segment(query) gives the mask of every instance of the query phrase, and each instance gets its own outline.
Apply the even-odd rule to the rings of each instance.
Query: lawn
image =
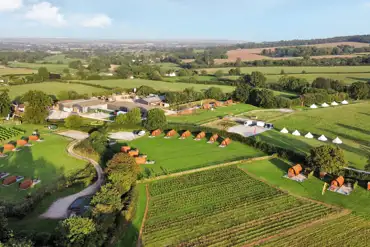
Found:
[[[180,69],[180,66],[178,64],[172,63],[156,63],[156,65],[160,67],[162,71],[166,73],[169,70],[176,70]]]
[[[246,113],[242,116],[252,119],[261,120],[267,122],[271,122],[287,116],[292,113],[286,112],[282,112],[278,110],[255,110]]]
[[[328,215],[336,214],[338,210],[310,201],[298,198],[271,187],[266,184],[251,177],[233,165],[232,167],[214,169],[173,178],[156,181],[148,184],[150,194],[148,215],[145,222],[142,240],[146,247],[155,246],[245,246],[249,244],[253,245],[261,240],[283,233],[287,230],[301,227],[309,222],[319,219]]]
[[[0,159],[0,168],[1,172],[8,172],[12,175],[20,175],[25,177],[25,179],[32,178],[37,178],[41,179],[41,183],[35,186],[34,188],[23,191],[19,191],[17,182],[7,187],[0,186],[0,191],[1,199],[10,202],[17,202],[40,187],[52,184],[62,175],[67,175],[84,168],[86,162],[71,157],[66,153],[66,148],[70,141],[70,140],[55,134],[49,133],[49,131],[40,126],[28,125],[20,125],[19,127],[26,130],[26,136],[31,135],[33,130],[38,129],[45,140],[44,142],[34,142],[32,147],[21,147],[21,151],[17,152],[9,152],[7,158]],[[12,140],[16,140],[21,137],[21,135],[16,138],[12,138]]]
[[[322,196],[322,190],[324,182],[314,177],[309,178],[302,183],[300,183],[284,178],[283,175],[286,174],[290,165],[284,161],[279,159],[256,161],[252,163],[240,165],[241,168],[254,175],[264,180],[268,183],[278,187],[292,194],[309,198],[345,208],[347,208],[361,215],[370,215],[370,209],[368,206],[370,198],[370,192],[360,186],[359,186],[349,195],[347,196],[333,192],[328,191]]]
[[[30,74],[35,73],[38,71],[31,69],[21,68],[17,68],[1,67],[0,65],[0,76],[4,75],[8,75],[12,74],[16,75],[17,74]]]
[[[207,89],[211,87],[217,87],[221,88],[225,92],[232,92],[236,88],[232,86],[214,85],[206,85],[200,84],[182,83],[176,82],[170,83],[172,82],[157,81],[141,79],[132,79],[134,80],[126,79],[116,79],[114,80],[105,80],[87,81],[88,83],[98,85],[106,86],[110,87],[133,88],[137,88],[141,86],[148,86],[152,87],[157,90],[166,91],[181,91],[185,89],[185,88],[189,88],[193,87],[195,90],[199,91]]]
[[[345,151],[345,157],[348,161],[350,166],[359,168],[363,168],[366,163],[368,154],[370,156],[370,144],[369,140],[370,136],[370,102],[363,102],[345,106],[333,107],[299,111],[282,118],[272,121],[277,129],[287,128],[291,133],[296,129],[304,135],[309,132],[316,134],[316,138],[323,134],[328,138],[332,140],[338,136],[344,143],[339,146]],[[261,139],[276,145],[307,153],[311,147],[316,146],[324,145],[325,143],[316,140],[312,140],[301,137],[296,137],[289,134],[282,134],[276,131],[269,131],[259,135]]]
[[[179,140],[179,135],[170,139],[165,139],[163,135],[155,138],[150,138],[147,136],[140,138],[128,143],[131,147],[139,149],[141,154],[148,155],[148,160],[154,160],[156,164],[150,165],[142,165],[142,170],[149,168],[152,172],[153,175],[161,175],[167,173],[172,173],[199,168],[223,163],[231,161],[263,156],[264,156],[264,153],[247,145],[237,142],[232,142],[227,148],[218,148],[219,143],[211,144],[207,144],[208,139],[204,139],[200,141],[194,141],[192,136],[184,140]],[[209,135],[206,136],[210,139]]]
[[[49,72],[58,73],[62,73],[65,68],[68,68],[68,64],[50,64],[32,63],[27,63],[15,62],[11,62],[13,63],[9,63],[9,67],[16,68],[25,68],[34,70],[38,70],[41,67],[45,67],[47,68]]]
[[[289,74],[287,75],[305,79],[309,82],[313,82],[316,78],[320,77],[329,78],[342,81],[347,84],[350,84],[357,81],[366,81],[370,80],[370,73],[342,73],[338,74],[332,73],[324,73],[320,74]],[[266,75],[267,81],[269,83],[277,83],[279,80],[283,75]]]
[[[83,94],[87,93],[90,95],[94,92],[99,92],[104,91],[104,89],[98,88],[91,86],[82,85],[78,84],[70,84],[55,82],[44,82],[42,83],[28,84],[22,85],[10,86],[6,88],[9,90],[9,95],[11,99],[13,99],[18,96],[22,95],[30,90],[40,90],[50,95],[58,95],[59,92],[68,90],[72,90],[77,92],[78,93]]]
[[[256,107],[251,105],[245,104],[235,104],[231,106],[229,106],[216,108],[214,111],[201,109],[197,109],[195,113],[191,115],[175,116],[168,116],[168,121],[171,122],[189,123],[204,124],[204,123],[219,119],[227,115],[234,115],[239,114],[253,110],[258,109],[260,109]]]

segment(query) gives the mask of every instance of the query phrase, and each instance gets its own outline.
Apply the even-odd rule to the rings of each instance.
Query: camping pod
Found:
[[[145,164],[146,164],[146,157],[136,157],[135,160],[136,164],[140,165]]]
[[[17,146],[25,146],[27,143],[27,141],[23,139],[19,139],[21,140],[17,140]]]
[[[139,150],[137,149],[135,150],[131,150],[128,152],[129,156],[134,157],[138,156],[139,154]]]
[[[39,136],[37,135],[33,135],[29,136],[29,138],[30,141],[35,141],[39,140]]]
[[[131,149],[131,147],[129,146],[122,146],[121,148],[121,152],[128,153]]]
[[[16,176],[10,176],[6,178],[3,180],[3,185],[9,185],[16,182],[17,178]]]
[[[219,137],[218,134],[214,134],[210,139],[209,142],[213,143],[217,141]]]
[[[205,132],[200,132],[196,137],[195,139],[198,140],[202,139],[206,136]]]
[[[340,103],[344,105],[348,105],[349,104],[348,101],[344,100]]]
[[[231,139],[229,138],[227,138],[223,140],[221,144],[221,146],[227,146],[231,143]]]
[[[309,132],[305,135],[305,138],[312,139],[315,137]]]
[[[9,151],[11,151],[15,149],[15,145],[13,143],[9,143],[4,145],[4,150]]]
[[[334,101],[330,104],[333,106],[338,106],[339,104],[335,101]]]
[[[167,132],[166,137],[174,137],[172,136],[176,135],[177,132],[174,130],[169,130],[171,131]]]
[[[344,177],[342,176],[340,176],[338,177],[331,182],[331,186],[337,187],[341,187],[344,183]]]
[[[330,106],[326,103],[323,103],[321,106],[325,108],[325,107],[329,107]]]
[[[233,104],[233,100],[229,99],[231,100],[227,100],[225,103],[225,105],[229,105]]]
[[[290,132],[284,127],[280,132],[284,134],[286,134]]]
[[[324,179],[327,174],[327,172],[320,172],[319,177],[320,175],[320,179]]]
[[[216,101],[215,104],[216,107],[219,107],[223,105],[223,103],[219,101]]]
[[[25,190],[29,188],[33,185],[33,180],[30,179],[26,179],[26,180],[22,182],[19,186],[19,187],[21,190]]]
[[[370,182],[368,182],[367,185],[367,190],[369,190],[370,192]]]
[[[326,142],[328,139],[323,135],[322,135],[317,139],[320,141]]]
[[[152,137],[159,136],[161,134],[161,130],[157,129],[157,130],[152,131],[151,134]]]
[[[204,104],[202,108],[207,110],[210,109],[211,109],[211,105],[209,104]]]
[[[183,139],[187,138],[191,136],[191,132],[188,130],[184,132],[183,132],[181,136],[181,139]]]
[[[338,138],[340,137],[336,137],[332,142],[335,144],[342,144],[343,143],[341,139]]]
[[[297,130],[295,130],[292,134],[292,135],[297,136],[301,136],[300,132]]]
[[[303,169],[301,165],[299,164],[296,165],[288,169],[288,177],[294,177],[298,175],[302,172]]]
[[[318,108],[317,105],[314,104],[309,107],[312,109],[317,109]]]

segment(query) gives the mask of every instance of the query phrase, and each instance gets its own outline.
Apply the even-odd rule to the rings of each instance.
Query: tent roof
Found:
[[[333,140],[333,143],[338,144],[342,144],[343,143],[342,140],[337,137]]]
[[[297,130],[296,130],[291,134],[296,135],[300,135],[300,132]]]
[[[306,134],[305,137],[308,138],[313,138],[313,136],[310,132]]]
[[[289,132],[285,127],[279,132],[284,133],[289,133]]]
[[[321,135],[318,139],[318,140],[323,141],[327,141],[327,138],[323,135]]]

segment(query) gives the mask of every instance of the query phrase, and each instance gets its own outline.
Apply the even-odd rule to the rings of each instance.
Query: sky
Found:
[[[247,41],[268,41],[298,39],[306,39],[361,34],[370,34],[370,0],[0,0],[0,37],[74,38],[85,39],[161,39],[182,40],[207,39]]]

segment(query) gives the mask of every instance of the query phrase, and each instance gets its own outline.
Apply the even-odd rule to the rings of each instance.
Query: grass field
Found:
[[[278,159],[272,159],[270,160],[263,160],[241,165],[240,167],[250,173],[262,179],[271,185],[278,186],[279,188],[292,194],[309,198],[352,210],[360,215],[368,216],[370,212],[368,205],[370,197],[369,192],[359,185],[351,194],[347,196],[333,192],[327,191],[322,196],[322,190],[324,182],[314,177],[309,178],[302,183],[300,183],[284,178],[283,175],[287,173],[288,168],[292,166],[282,160]]]
[[[38,71],[31,69],[21,68],[17,68],[1,67],[0,65],[0,76],[4,75],[17,74],[30,74],[35,73]]]
[[[195,114],[190,115],[176,116],[168,116],[168,121],[172,122],[189,123],[203,124],[204,123],[219,119],[227,115],[234,115],[239,114],[253,110],[258,109],[257,107],[251,105],[243,104],[233,104],[235,105],[224,107],[220,107],[214,110],[215,111],[200,109],[196,110]]]
[[[13,63],[9,63],[9,67],[16,68],[24,68],[33,70],[37,70],[41,67],[45,67],[47,68],[49,72],[60,73],[62,73],[65,68],[68,68],[68,64],[50,64],[32,63],[27,63],[15,62],[11,62]]]
[[[217,87],[221,88],[225,92],[231,92],[234,90],[234,86],[212,85],[207,85],[197,84],[172,82],[156,81],[140,79],[127,80],[123,79],[118,79],[116,80],[106,80],[88,81],[88,83],[105,86],[111,87],[132,88],[137,88],[141,86],[149,86],[155,88],[156,90],[169,91],[167,90],[177,91],[181,91],[185,89],[185,88],[189,88],[193,87],[195,90],[200,91],[212,87]]]
[[[363,168],[367,160],[367,156],[370,155],[370,144],[369,140],[370,136],[370,102],[363,102],[354,104],[332,108],[298,111],[285,117],[281,118],[273,122],[276,128],[280,130],[285,127],[291,132],[297,129],[304,135],[309,132],[316,134],[316,138],[323,134],[331,140],[338,136],[344,143],[339,146],[345,151],[345,157],[348,161],[350,166],[359,168]],[[303,137],[296,137],[289,134],[282,134],[276,131],[267,131],[258,136],[261,139],[276,145],[292,149],[301,152],[308,153],[311,147],[327,144],[314,139],[307,139]]]
[[[72,90],[77,92],[78,93],[82,94],[87,93],[90,95],[94,92],[100,92],[105,90],[103,89],[90,86],[75,84],[70,84],[55,82],[44,82],[42,83],[30,84],[11,86],[5,88],[9,90],[9,95],[12,99],[25,93],[30,90],[40,90],[50,95],[58,95],[59,92],[68,90]]]
[[[303,227],[308,223],[339,211],[314,202],[296,198],[252,178],[236,167],[228,167],[190,174],[175,178],[157,181],[149,184],[150,197],[149,202],[149,209],[143,232],[143,244],[148,247],[153,246],[243,246],[255,243],[294,228]]]
[[[63,62],[63,64],[68,66],[69,62],[79,60],[81,60],[83,64],[84,63],[86,62],[82,59],[72,58],[67,58],[66,55],[60,54],[57,55],[53,55],[46,57],[42,60],[41,61],[37,61],[37,63],[47,62],[50,63],[57,64],[58,60],[59,61]]]
[[[176,70],[180,69],[179,65],[174,63],[156,63],[157,66],[161,67],[161,69],[163,72],[167,72],[169,70]]]
[[[1,172],[7,172],[13,175],[20,175],[26,178],[38,178],[42,180],[41,184],[36,185],[35,188],[23,191],[19,191],[17,182],[7,187],[3,186],[0,186],[0,191],[1,199],[10,202],[17,202],[33,191],[42,186],[52,184],[56,179],[64,174],[70,174],[75,171],[84,168],[86,163],[83,161],[77,160],[69,156],[66,151],[66,147],[70,141],[67,139],[58,135],[49,133],[46,129],[40,129],[41,126],[26,125],[17,126],[26,130],[26,135],[31,135],[35,129],[39,129],[41,137],[45,139],[45,142],[36,143],[31,147],[21,147],[21,151],[17,152],[9,152],[7,158],[0,159],[0,168]],[[17,140],[17,138],[12,138],[12,140]],[[21,134],[18,138],[22,136]]]
[[[325,73],[321,74],[289,74],[289,76],[293,76],[299,78],[305,79],[310,83],[314,81],[315,79],[319,77],[330,78],[334,80],[338,80],[342,81],[347,84],[350,84],[357,81],[369,81],[370,79],[370,73],[344,73],[336,74]],[[266,75],[267,81],[267,83],[277,83],[279,80],[283,75]]]
[[[154,160],[156,164],[150,165],[141,165],[143,171],[146,167],[152,170],[153,175],[161,175],[167,173],[172,173],[219,164],[231,161],[263,156],[265,155],[263,152],[241,143],[237,142],[232,142],[227,148],[218,148],[219,143],[211,144],[207,144],[208,139],[204,139],[200,141],[194,141],[192,136],[184,140],[179,140],[179,135],[170,139],[165,139],[163,135],[155,138],[143,137],[128,143],[131,147],[140,149],[140,153],[148,155],[148,160]]]

